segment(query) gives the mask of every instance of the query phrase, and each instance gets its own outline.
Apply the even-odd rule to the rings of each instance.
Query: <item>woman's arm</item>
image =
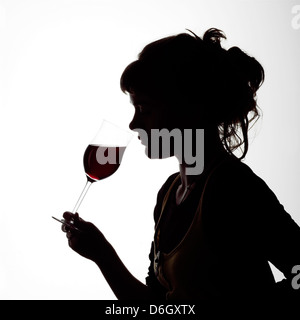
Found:
[[[112,246],[107,242],[106,242],[105,246],[99,258],[94,261],[98,266],[103,274],[103,275],[110,286],[112,290],[118,299],[127,300],[131,299],[142,300],[148,300],[154,298],[153,294],[149,288],[144,284],[134,277],[128,270],[121,260]]]
[[[69,212],[65,212],[63,216],[68,221],[74,221],[74,226],[80,230],[66,228],[67,236],[69,242],[69,246],[76,252],[82,256],[93,261],[97,264],[114,293],[118,299],[127,300],[131,299],[144,300],[155,298],[153,292],[144,284],[137,279],[130,273],[121,260],[114,249],[99,230],[91,223],[85,221],[79,217],[77,213],[75,215]]]

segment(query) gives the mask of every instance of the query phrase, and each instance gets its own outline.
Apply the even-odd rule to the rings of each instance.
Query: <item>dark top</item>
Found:
[[[233,297],[266,295],[266,292],[278,295],[282,293],[286,294],[299,295],[300,290],[294,290],[291,285],[291,280],[295,275],[291,271],[295,265],[300,265],[300,228],[293,220],[264,181],[256,175],[247,165],[232,157],[229,158],[216,170],[209,181],[204,194],[202,220],[204,230],[210,247],[218,257],[218,263],[208,276],[217,278],[222,293],[226,298]],[[176,205],[175,198],[176,187],[180,184],[180,178],[172,190],[160,222],[160,249],[164,252],[170,252],[180,241],[188,230],[194,216],[202,191],[205,181],[204,176],[181,205]],[[146,283],[156,294],[158,298],[164,299],[166,290],[157,280],[153,270],[153,243],[149,257],[151,262]],[[168,178],[158,193],[156,205],[154,211],[154,219],[156,224],[161,213],[161,206],[165,195],[178,173],[175,173]],[[268,262],[269,261],[283,273],[287,279],[276,284]],[[244,282],[244,292],[240,292],[241,282]],[[194,249],[197,250],[197,242]]]

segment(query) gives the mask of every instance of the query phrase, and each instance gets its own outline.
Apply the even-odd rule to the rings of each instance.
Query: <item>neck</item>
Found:
[[[224,149],[217,130],[212,130],[206,129],[204,133],[204,167],[202,172],[198,175],[190,175],[186,174],[187,168],[191,166],[183,162],[179,164],[180,173],[181,179],[181,189],[185,190],[195,182],[207,173],[213,163],[218,157],[224,156],[228,153]]]

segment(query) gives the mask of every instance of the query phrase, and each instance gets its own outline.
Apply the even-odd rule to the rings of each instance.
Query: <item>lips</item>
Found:
[[[145,145],[145,146],[147,145],[148,137],[148,136],[145,130],[141,129],[136,129],[134,130],[138,133],[137,138],[140,140],[141,144]]]

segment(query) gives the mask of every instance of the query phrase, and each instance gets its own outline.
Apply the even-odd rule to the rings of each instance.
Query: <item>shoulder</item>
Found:
[[[290,214],[287,213],[275,194],[263,179],[254,173],[250,167],[241,161],[227,161],[222,164],[214,173],[207,185],[207,189],[204,196],[204,206],[206,213],[206,220],[214,224],[214,226],[219,225],[219,231],[221,232],[225,226],[232,231],[235,235],[240,232],[240,237],[247,236],[247,231],[261,239],[268,236],[273,239],[280,234],[287,234],[290,232],[300,237],[299,228],[293,220]]]
[[[261,193],[268,194],[272,194],[272,192],[264,180],[255,173],[248,165],[241,161],[230,157],[227,159],[216,168],[208,182],[208,185],[212,187],[216,191],[226,194],[226,196],[233,193],[238,194],[244,194],[245,196],[256,195],[254,194],[261,195]]]
[[[265,225],[271,219],[282,218],[283,207],[278,200],[274,193],[263,179],[253,172],[253,170],[246,164],[236,159],[230,159],[222,163],[213,173],[208,181],[204,196],[204,205],[209,214],[221,223],[225,222],[225,218],[228,223],[236,224],[238,222],[244,225],[251,225],[251,221],[254,223],[259,222]]]

